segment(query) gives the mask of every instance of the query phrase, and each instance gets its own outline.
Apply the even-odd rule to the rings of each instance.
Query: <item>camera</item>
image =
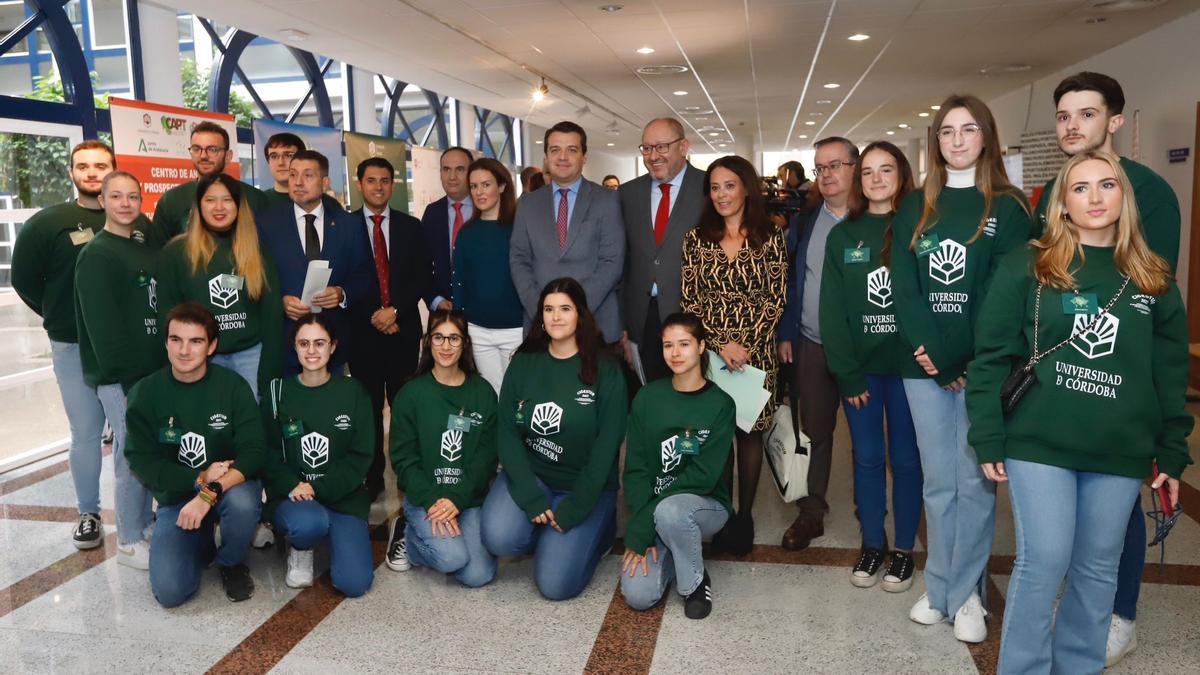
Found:
[[[760,191],[766,202],[768,215],[773,216],[777,214],[781,215],[786,219],[790,220],[791,216],[805,208],[806,191],[782,186],[779,178],[775,176],[763,176],[760,181]]]

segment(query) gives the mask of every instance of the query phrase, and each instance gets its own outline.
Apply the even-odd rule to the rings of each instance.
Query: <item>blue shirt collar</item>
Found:
[[[574,182],[567,186],[560,185],[556,182],[552,182],[552,186],[556,194],[559,190],[566,189],[572,193],[577,195],[584,179],[583,179],[582,175]]]
[[[685,163],[684,167],[671,179],[668,181],[661,181],[652,178],[652,184],[655,189],[659,189],[659,186],[664,183],[668,183],[671,185],[674,192],[678,191],[682,184],[684,176],[688,169],[688,164]]]

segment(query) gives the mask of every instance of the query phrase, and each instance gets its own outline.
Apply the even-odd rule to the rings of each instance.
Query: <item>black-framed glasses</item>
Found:
[[[448,342],[450,346],[457,347],[461,345],[463,341],[463,336],[459,334],[452,334],[448,335],[439,333],[432,333],[430,336],[431,343],[435,346],[441,346]]]
[[[835,160],[826,165],[817,164],[814,168],[814,173],[819,176],[826,173],[833,173],[838,171],[844,166],[853,166],[855,162]]]
[[[193,145],[189,147],[189,152],[193,155],[209,155],[211,156],[220,154],[225,152],[226,148],[218,146],[205,146]]]
[[[669,151],[672,144],[685,140],[683,136],[669,142],[650,145],[642,144],[638,145],[638,149],[642,155],[649,155],[653,151],[659,154],[664,154]]]

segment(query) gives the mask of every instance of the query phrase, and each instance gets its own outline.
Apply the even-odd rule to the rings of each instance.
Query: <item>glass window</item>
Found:
[[[67,172],[70,141],[62,136],[45,136],[0,132],[0,200],[8,204],[7,208],[40,208],[69,199],[73,196],[73,187]]]
[[[20,1],[15,2],[0,2],[0,36],[6,36],[25,21],[26,15],[24,4]],[[10,55],[28,54],[27,40],[23,40],[6,54]]]
[[[91,8],[91,21],[92,43],[94,47],[122,46],[126,44],[124,9],[124,0],[90,0]]]
[[[194,40],[193,25],[193,15],[184,13],[180,13],[177,17],[179,36],[181,42]]]
[[[130,82],[127,55],[108,57],[97,57],[94,61],[95,66],[94,70],[95,76],[94,86],[98,92],[121,93],[130,91]]]
[[[0,94],[12,96],[24,96],[30,93],[32,89],[31,73],[29,65],[24,63],[0,65]]]

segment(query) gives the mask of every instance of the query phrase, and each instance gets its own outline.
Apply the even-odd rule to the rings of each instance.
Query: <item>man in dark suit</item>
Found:
[[[639,150],[648,173],[620,186],[619,192],[627,242],[622,293],[627,361],[633,359],[632,348],[638,350],[646,380],[651,381],[669,374],[661,349],[661,320],[679,310],[681,291],[682,243],[686,233],[698,224],[706,195],[703,172],[690,165],[686,159],[690,148],[682,123],[672,118],[660,118],[651,121],[644,129]]]
[[[394,398],[402,383],[416,368],[422,329],[417,303],[424,299],[431,283],[431,272],[423,228],[416,218],[390,207],[395,169],[389,161],[379,156],[362,161],[357,168],[357,178],[365,206],[350,214],[371,244],[375,273],[371,291],[365,300],[354,305],[355,350],[350,356],[351,374],[362,382],[371,396],[376,434],[375,455],[365,483],[373,501],[384,488],[385,455],[383,451],[383,410],[385,403]]]
[[[471,152],[463,147],[455,146],[443,151],[440,161],[440,177],[445,196],[427,205],[421,220],[428,249],[428,255],[433,267],[433,284],[425,296],[429,310],[453,308],[453,302],[451,285],[453,252],[458,232],[473,214],[473,206],[469,194],[467,168],[473,160]]]
[[[585,291],[588,304],[607,343],[619,343],[622,332],[616,291],[624,269],[625,233],[617,194],[583,178],[582,173],[587,151],[586,132],[574,122],[560,122],[545,132],[544,145],[552,180],[548,186],[520,197],[510,247],[510,265],[513,282],[526,312],[526,327],[540,318],[539,298],[541,290],[549,281],[561,277],[571,277],[579,281]]]
[[[259,218],[260,243],[271,255],[278,268],[285,315],[284,336],[290,336],[292,322],[313,311],[313,307],[302,302],[301,297],[309,262],[318,259],[328,261],[331,273],[327,287],[312,297],[312,305],[328,313],[338,333],[339,345],[332,358],[331,365],[336,371],[353,351],[352,321],[349,312],[350,305],[370,301],[373,273],[370,247],[362,223],[342,210],[326,209],[322,201],[322,194],[329,184],[327,159],[319,152],[305,149],[292,158],[289,180],[291,202],[268,211]],[[299,372],[299,364],[290,342],[284,346],[285,362],[284,373],[291,374]]]

